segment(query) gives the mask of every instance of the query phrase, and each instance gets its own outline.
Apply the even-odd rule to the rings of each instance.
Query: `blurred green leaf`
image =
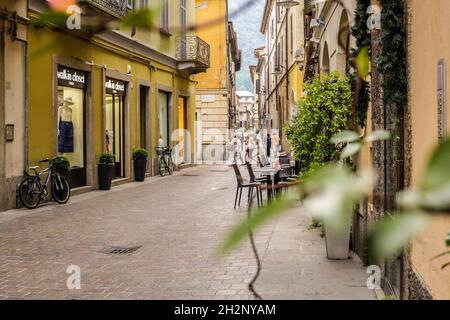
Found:
[[[46,10],[41,13],[40,13],[38,17],[31,19],[30,24],[33,26],[38,27],[42,27],[46,25],[51,24],[62,27],[65,27],[69,15],[64,12],[50,10]]]
[[[132,27],[138,27],[148,29],[154,28],[155,23],[157,15],[159,12],[159,8],[154,7],[141,9],[129,13],[123,20],[122,23],[123,26]]]
[[[349,168],[345,166],[333,165],[328,165],[312,172],[309,176],[305,178],[304,183],[304,189],[309,193],[322,190],[325,184],[338,183],[346,178],[351,172]]]
[[[419,208],[423,197],[422,193],[420,191],[412,190],[407,190],[397,193],[396,199],[396,203],[398,207],[408,209],[412,209]]]
[[[373,260],[371,263],[385,257],[391,257],[399,254],[412,238],[425,229],[430,218],[425,213],[418,211],[414,212],[396,214],[392,217],[388,216],[376,222],[369,236],[369,248],[368,252],[372,255],[371,259]]]
[[[381,141],[385,140],[389,140],[391,137],[391,135],[389,131],[383,130],[378,130],[373,132],[368,136],[366,137],[365,141],[368,142]]]
[[[450,212],[450,183],[432,189],[430,189],[421,192],[421,198],[419,204],[421,208],[428,211],[441,212]]]
[[[359,134],[353,131],[348,130],[344,130],[335,135],[331,138],[331,142],[335,144],[337,144],[347,142],[354,142],[360,139],[361,137]]]
[[[288,207],[291,202],[288,198],[284,197],[270,203],[265,207],[259,208],[254,212],[247,218],[242,221],[231,230],[223,243],[220,249],[221,253],[226,253],[232,249],[236,246],[248,236],[249,232],[255,230],[269,220],[274,218],[282,213]]]
[[[348,223],[349,219],[354,212],[354,207],[362,198],[373,182],[374,176],[372,172],[368,172],[358,175],[351,172],[347,167],[334,165],[326,167],[313,174],[304,181],[304,189],[308,195],[303,203],[305,209],[315,217],[324,220],[327,228],[338,232],[343,231]],[[327,172],[329,174],[327,179]]]
[[[352,156],[356,154],[361,150],[362,146],[362,144],[360,143],[354,142],[356,143],[351,143],[347,144],[345,148],[343,150],[340,156],[341,160],[345,159]]]
[[[440,145],[434,152],[429,162],[422,181],[421,185],[421,189],[425,191],[428,190],[438,189],[440,187],[450,184],[450,171],[449,167],[450,163],[450,139],[447,139],[444,143]]]
[[[369,51],[368,47],[365,47],[361,49],[356,58],[356,62],[358,69],[358,71],[360,78],[365,79],[369,75],[370,69],[370,62]]]

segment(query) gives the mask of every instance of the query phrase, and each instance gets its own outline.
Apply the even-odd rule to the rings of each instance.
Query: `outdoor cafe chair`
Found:
[[[235,198],[234,207],[235,209],[237,204],[240,206],[241,201],[242,191],[244,188],[248,188],[248,202],[250,202],[250,198],[252,194],[253,189],[254,187],[257,191],[257,197],[258,207],[262,201],[262,199],[260,199],[260,194],[261,183],[259,182],[251,182],[246,183],[240,172],[239,168],[237,164],[233,164],[232,166],[234,170],[237,181],[237,186]],[[239,197],[239,201],[238,203],[238,199]]]

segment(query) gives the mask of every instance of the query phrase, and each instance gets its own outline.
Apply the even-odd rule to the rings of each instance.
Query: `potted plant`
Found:
[[[111,189],[112,173],[115,167],[114,164],[115,157],[112,153],[106,152],[108,153],[102,153],[100,156],[98,167],[99,189],[102,190],[109,190]]]
[[[142,148],[138,148],[133,151],[134,171],[134,175],[135,181],[144,181],[145,179],[146,168],[148,156],[148,150]]]
[[[53,169],[60,174],[66,177],[68,177],[68,176],[70,169],[70,162],[67,157],[61,156],[60,156],[53,159],[52,162]]]

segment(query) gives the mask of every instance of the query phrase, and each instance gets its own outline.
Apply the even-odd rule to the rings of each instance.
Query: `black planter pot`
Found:
[[[135,181],[144,181],[145,179],[146,168],[147,160],[145,159],[140,159],[138,160],[134,160],[134,175]]]
[[[112,173],[114,169],[114,165],[110,164],[98,164],[98,169],[99,189],[102,190],[111,190]]]

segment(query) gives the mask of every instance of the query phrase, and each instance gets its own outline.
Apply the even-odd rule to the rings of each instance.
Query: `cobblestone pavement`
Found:
[[[47,204],[35,210],[18,209],[0,213],[0,299],[251,299],[245,286],[257,268],[249,244],[245,243],[225,257],[219,257],[217,249],[227,230],[246,214],[232,209],[235,189],[234,177],[231,169],[224,166],[201,166],[183,170],[170,177],[156,177],[147,179],[145,183],[132,183],[116,187],[108,192],[96,191],[73,197],[68,205]],[[326,259],[324,244],[317,231],[308,231],[309,217],[299,208],[293,208],[291,213],[281,217],[256,233],[257,246],[264,260],[262,274],[255,287],[265,299],[374,299],[374,294],[365,287],[367,276],[359,261],[355,259],[341,262],[331,262]],[[81,290],[68,290],[66,283],[69,275],[66,271],[69,265],[78,265],[81,271]],[[110,255],[100,252],[105,246],[143,246],[131,255]]]

